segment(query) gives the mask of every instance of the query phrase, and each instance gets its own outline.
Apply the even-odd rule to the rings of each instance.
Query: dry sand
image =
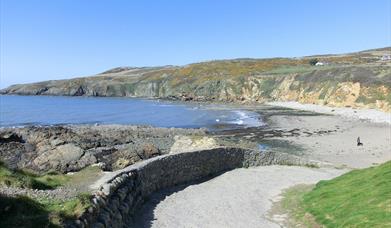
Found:
[[[292,137],[285,139],[306,149],[305,156],[311,159],[324,162],[336,167],[363,168],[382,163],[391,159],[391,125],[384,123],[378,123],[343,117],[336,115],[324,116],[273,116],[270,118],[271,122],[271,127],[282,129],[290,129],[299,128],[302,132],[305,131],[311,132],[316,131],[325,131],[329,130],[336,131],[326,134],[317,135],[315,134],[310,136],[302,135],[296,137]],[[357,147],[357,137],[360,137],[361,141],[364,145]]]
[[[322,169],[312,169],[303,167],[273,166],[265,167],[254,167],[246,169],[242,168],[227,172],[217,177],[201,183],[188,186],[183,189],[179,188],[174,188],[154,194],[149,201],[143,208],[136,220],[135,227],[209,227],[213,228],[266,227],[280,227],[277,224],[267,219],[266,215],[272,204],[272,199],[276,199],[283,189],[302,183],[306,184],[315,183],[322,179],[329,179],[341,174],[343,170],[320,168]]]
[[[269,102],[268,104],[273,106],[277,106],[314,112],[328,114],[337,115],[345,118],[354,119],[367,120],[371,122],[378,123],[386,123],[391,124],[391,113],[388,113],[373,109],[359,109],[340,107],[331,107],[312,104],[302,104],[298,102]]]

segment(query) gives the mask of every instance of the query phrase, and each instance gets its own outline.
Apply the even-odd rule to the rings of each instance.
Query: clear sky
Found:
[[[391,0],[276,0],[270,1],[230,0],[179,0],[175,1],[165,0],[145,1],[137,0],[1,0],[0,83],[1,88],[12,84],[90,75],[118,66],[135,66],[180,65],[207,60],[248,57],[257,58],[282,56],[287,57],[331,53],[341,53],[381,47],[391,46]]]

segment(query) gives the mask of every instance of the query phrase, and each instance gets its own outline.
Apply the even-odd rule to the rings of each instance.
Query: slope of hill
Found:
[[[381,60],[381,56],[391,54],[391,48],[383,48],[341,55],[327,55],[296,58],[248,59],[223,60],[198,63],[182,66],[148,67],[123,67],[115,68],[94,76],[77,78],[66,80],[49,81],[27,84],[14,85],[0,91],[1,94],[39,95],[92,96],[116,96],[162,98],[204,101],[239,102],[292,101],[342,107],[373,108],[387,112],[391,112],[391,61]],[[311,65],[310,62],[315,63],[319,61],[324,65]]]
[[[327,227],[391,227],[391,160],[381,165],[361,170],[355,170],[329,181],[320,181],[312,191],[304,195],[303,200],[304,208],[309,212],[314,215],[317,221]]]

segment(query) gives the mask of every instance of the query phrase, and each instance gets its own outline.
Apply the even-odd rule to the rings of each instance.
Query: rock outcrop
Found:
[[[50,171],[57,171],[63,173],[77,171],[92,164],[99,163],[104,170],[112,170],[121,169],[138,161],[160,155],[169,153],[174,141],[175,135],[204,135],[204,130],[180,129],[171,129],[114,125],[104,126],[63,126],[41,127],[31,127],[3,129],[0,130],[0,159],[9,167],[13,169],[29,169],[38,173]]]

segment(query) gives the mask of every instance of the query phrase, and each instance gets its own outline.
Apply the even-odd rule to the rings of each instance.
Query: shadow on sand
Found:
[[[145,200],[143,205],[133,217],[133,222],[128,227],[143,228],[148,228],[152,227],[154,221],[156,220],[154,212],[158,204],[163,201],[166,197],[183,190],[189,186],[193,185],[197,185],[212,179],[226,172],[225,171],[203,178],[196,181],[187,182],[187,183],[168,188],[159,191],[154,193]]]

